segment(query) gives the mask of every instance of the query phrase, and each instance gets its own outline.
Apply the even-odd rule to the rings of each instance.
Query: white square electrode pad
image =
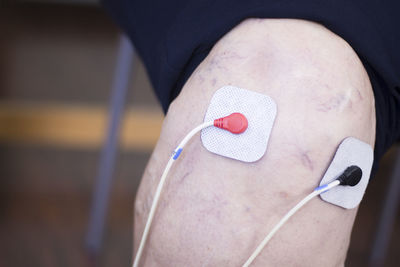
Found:
[[[351,209],[358,206],[362,199],[369,181],[373,160],[373,150],[371,146],[353,137],[348,137],[342,141],[337,150],[333,159],[320,184],[321,185],[328,183],[336,179],[348,166],[355,165],[361,168],[363,174],[359,183],[353,187],[349,186],[337,186],[326,192],[320,195],[323,200],[333,204],[347,209]]]
[[[209,127],[202,130],[201,135],[202,142],[205,148],[211,152],[219,155],[245,162],[253,162],[259,160],[265,153],[270,135],[277,111],[276,105],[272,99],[265,95],[251,91],[232,86],[224,86],[216,91],[213,96],[205,116],[204,121],[209,121],[229,115],[236,112],[241,113],[248,119],[248,127],[246,131],[241,134],[234,134],[222,129],[215,127]]]

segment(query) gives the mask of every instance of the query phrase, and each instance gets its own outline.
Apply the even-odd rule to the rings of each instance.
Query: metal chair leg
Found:
[[[96,186],[93,195],[89,224],[86,239],[86,245],[92,256],[96,257],[101,247],[106,215],[107,214],[110,191],[112,184],[112,177],[114,170],[121,120],[123,113],[126,96],[132,69],[132,65],[134,53],[132,45],[130,41],[125,35],[121,35],[117,61],[112,88],[111,98],[108,123],[107,136],[103,147],[101,153],[96,180]]]

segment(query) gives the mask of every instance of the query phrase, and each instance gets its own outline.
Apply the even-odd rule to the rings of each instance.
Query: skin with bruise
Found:
[[[357,55],[344,40],[318,24],[297,20],[250,19],[241,23],[221,39],[188,80],[178,98],[172,103],[164,122],[161,136],[145,172],[137,196],[135,206],[134,249],[137,250],[158,181],[173,149],[190,130],[201,123],[213,93],[222,86],[232,85],[268,95],[276,102],[278,111],[266,153],[258,162],[245,163],[222,157],[209,152],[203,147],[198,135],[187,146],[169,174],[161,197],[140,266],[241,266],[265,236],[287,211],[317,186],[341,141],[348,136],[353,136],[373,146],[375,137],[375,113],[373,93],[368,77]],[[316,198],[310,202],[287,222],[255,260],[253,266],[340,266],[344,263],[356,210],[346,210]]]

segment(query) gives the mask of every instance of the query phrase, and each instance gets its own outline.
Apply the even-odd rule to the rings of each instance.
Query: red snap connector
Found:
[[[223,129],[230,131],[231,133],[238,134],[242,133],[246,130],[248,126],[248,122],[246,118],[243,114],[239,113],[233,113],[228,116],[214,120],[214,126]]]

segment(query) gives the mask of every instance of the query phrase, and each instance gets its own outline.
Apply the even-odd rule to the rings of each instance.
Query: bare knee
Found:
[[[221,39],[187,82],[180,95],[170,107],[159,142],[146,171],[136,202],[136,234],[140,236],[156,184],[169,154],[185,133],[201,122],[213,93],[222,86],[230,84],[269,95],[277,103],[278,113],[272,132],[266,155],[256,163],[247,164],[226,159],[207,152],[198,139],[189,144],[187,150],[197,152],[185,154],[171,174],[157,212],[148,246],[155,256],[148,256],[148,264],[197,265],[240,265],[277,220],[294,204],[318,183],[327,167],[339,143],[347,136],[354,136],[372,145],[375,137],[375,117],[374,100],[368,77],[355,53],[347,43],[321,26],[308,22],[292,20],[250,20],[244,22]],[[299,265],[300,260],[305,265],[337,265],[344,261],[355,211],[342,210],[317,199],[296,216],[259,257],[258,262],[263,265]],[[329,262],[314,257],[318,252],[328,256]]]

